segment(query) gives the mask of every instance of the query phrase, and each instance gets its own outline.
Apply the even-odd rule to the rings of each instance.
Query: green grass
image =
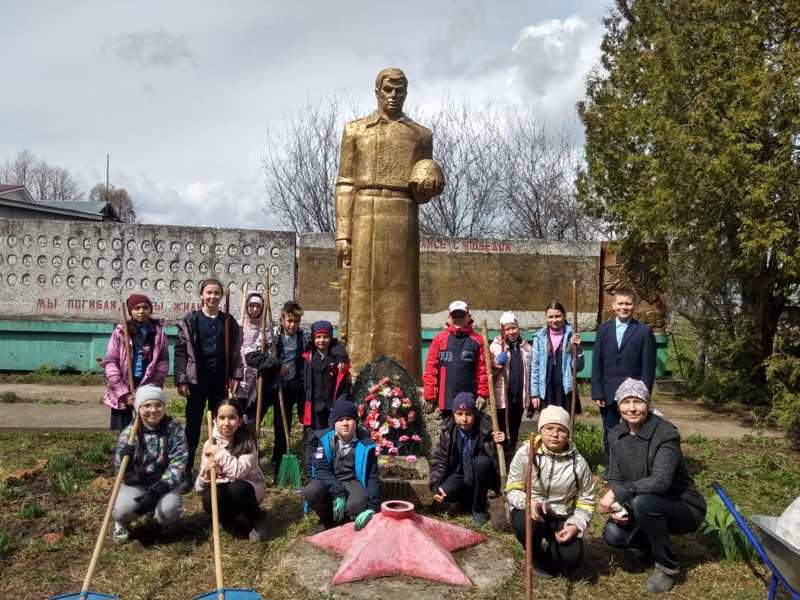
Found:
[[[0,561],[6,598],[40,598],[79,589],[109,494],[90,485],[87,477],[113,477],[109,463],[96,462],[103,450],[113,445],[113,437],[108,433],[32,432],[0,432],[0,481],[15,469],[31,467],[39,458],[51,459],[45,471],[16,485],[0,485]],[[92,590],[118,594],[126,600],[182,600],[215,588],[208,521],[197,494],[184,495],[185,516],[169,533],[143,522],[134,527],[134,540],[122,545],[109,545],[102,557]],[[712,498],[711,481],[718,480],[745,514],[780,514],[800,489],[800,457],[782,440],[751,438],[721,442],[691,435],[682,446],[701,493]],[[270,492],[265,503],[271,530],[271,540],[259,546],[223,532],[222,544],[226,586],[253,587],[267,599],[313,600],[324,596],[303,586],[284,565],[281,558],[293,551],[300,538],[313,530],[314,520],[303,520],[301,498],[289,492]],[[766,571],[755,561],[749,565],[721,560],[713,539],[698,532],[675,539],[676,550],[687,569],[687,575],[667,598],[761,600],[766,597]],[[535,580],[535,598],[586,600],[644,597],[640,590],[649,573],[626,554],[608,549],[601,540],[604,519],[596,515],[585,538],[587,550],[584,566],[576,579]],[[521,600],[524,596],[520,547],[511,534],[482,529],[506,546],[515,558],[518,571],[508,582],[482,593],[434,587],[432,595],[453,600]],[[600,428],[580,425],[577,430],[578,444],[597,456]],[[78,489],[68,494],[53,493],[51,478],[67,474],[76,476]],[[54,531],[65,536],[52,547],[44,541],[43,535]],[[468,517],[454,517],[453,522],[468,526]],[[268,449],[272,440],[268,428],[263,440]],[[268,465],[270,455],[262,456],[262,465]],[[598,483],[598,496],[606,490]]]
[[[43,506],[38,500],[35,499],[24,505],[21,510],[21,515],[23,519],[28,519],[28,520],[40,518],[46,514],[46,510]]]
[[[33,371],[13,373],[0,373],[0,384],[10,384],[14,383],[23,384],[68,385],[88,386],[93,385],[106,385],[105,375],[101,372],[88,371],[84,372],[70,371],[62,371],[54,367],[45,365]],[[173,376],[168,376],[165,382],[165,388],[173,387]]]

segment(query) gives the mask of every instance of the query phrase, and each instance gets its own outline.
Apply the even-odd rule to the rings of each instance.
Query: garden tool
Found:
[[[571,348],[572,356],[572,389],[571,398],[570,421],[573,432],[574,431],[577,397],[577,375],[578,353],[577,347],[573,344]],[[573,334],[578,334],[578,321],[577,298],[577,282],[573,279]]]
[[[210,469],[210,487],[212,510],[212,526],[214,561],[214,566],[217,589],[195,596],[193,600],[263,600],[262,596],[253,589],[227,588],[224,587],[221,556],[218,499],[217,492],[216,463],[212,462]],[[213,442],[213,417],[210,409],[207,413],[208,439]]]
[[[290,433],[283,393],[282,384],[279,373],[277,385],[279,406],[281,414],[281,418],[286,444],[285,452],[281,459],[276,483],[278,487],[285,487],[298,490],[301,486],[301,478],[300,465],[298,460],[291,451],[290,440]],[[268,271],[264,274],[265,284],[265,310],[269,324],[269,330],[274,333],[274,329],[269,296],[269,275]],[[273,334],[271,338],[271,352],[277,357],[277,335]]]
[[[225,295],[225,300],[224,311],[225,315],[224,320],[224,348],[225,354],[224,377],[225,393],[227,398],[231,398],[230,385],[230,323],[229,319],[232,317],[229,312],[230,296],[230,291],[226,288]]]
[[[269,310],[268,289],[268,274],[265,273],[264,278],[265,303],[263,306],[259,323],[259,351],[263,354],[266,348],[266,332],[265,327],[266,319],[266,315]],[[263,396],[263,375],[259,372],[257,376],[257,395],[255,425],[255,435],[257,447],[260,448],[259,441],[262,416]]]
[[[532,466],[535,454],[535,434],[531,434],[529,442],[529,453],[525,479],[525,582],[526,600],[532,600],[533,570],[533,534],[531,498],[532,492]]]
[[[484,354],[486,366],[489,392],[489,414],[491,418],[493,431],[498,431],[500,430],[496,407],[492,371],[492,362],[488,339],[488,329],[487,320],[483,319],[482,333],[484,345]],[[501,488],[504,492],[507,475],[504,450],[502,444],[496,444],[501,482]]]
[[[122,457],[111,494],[106,509],[101,527],[84,581],[80,592],[63,594],[56,596],[51,596],[48,600],[92,600],[117,599],[118,596],[89,591],[89,587],[94,576],[99,558],[103,548],[111,519],[114,506],[131,456],[126,454]],[[133,355],[127,325],[127,315],[125,311],[125,303],[122,302],[122,325],[124,334],[128,381],[131,395],[135,393],[133,381]],[[140,421],[137,413],[135,413],[128,441],[129,448],[135,448]]]

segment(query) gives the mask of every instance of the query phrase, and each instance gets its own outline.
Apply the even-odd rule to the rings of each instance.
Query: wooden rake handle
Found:
[[[216,477],[216,463],[213,462],[210,469],[210,484],[212,511],[212,525],[214,564],[218,600],[224,600],[224,588],[221,558],[220,536],[219,523],[219,512]],[[209,441],[213,441],[213,418],[211,410],[207,410],[207,420]]]

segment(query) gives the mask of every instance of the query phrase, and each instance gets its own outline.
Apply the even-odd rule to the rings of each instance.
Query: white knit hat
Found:
[[[517,324],[517,318],[514,313],[510,311],[506,311],[501,315],[500,319],[500,323],[501,327],[512,323]]]
[[[146,384],[139,387],[136,391],[134,403],[134,407],[137,412],[142,404],[147,401],[158,400],[165,404],[165,394],[162,388],[150,384]]]
[[[564,408],[554,405],[550,405],[541,411],[538,423],[538,430],[540,433],[543,426],[549,424],[557,424],[566,428],[571,434],[572,430],[570,416]]]

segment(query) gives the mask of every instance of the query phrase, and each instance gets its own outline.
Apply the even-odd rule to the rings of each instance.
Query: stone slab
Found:
[[[223,281],[231,291],[231,312],[238,316],[243,283],[261,292],[263,274],[269,270],[271,299],[274,314],[282,303],[294,297],[295,269],[295,238],[294,233],[260,230],[203,228],[157,225],[0,219],[0,283],[5,293],[0,296],[0,317],[16,319],[111,321],[119,319],[119,302],[135,291],[143,293],[153,299],[156,316],[173,322],[198,305],[199,281],[212,275]]]

